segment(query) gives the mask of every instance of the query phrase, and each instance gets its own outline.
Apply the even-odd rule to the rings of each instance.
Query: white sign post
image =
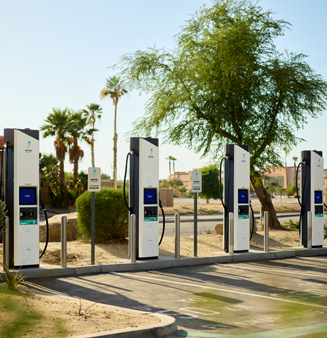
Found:
[[[196,170],[192,171],[192,181],[191,179],[192,192],[194,192],[194,255],[196,258],[197,254],[197,193],[203,192],[202,191],[202,172],[200,171]]]
[[[194,170],[193,172],[192,170],[192,192],[197,193],[203,192],[202,191],[202,173],[203,172]]]
[[[101,168],[97,167],[89,167],[88,170],[88,191],[94,192],[98,192],[101,191]]]
[[[88,191],[91,191],[92,198],[91,203],[91,264],[94,265],[95,263],[95,192],[97,192],[101,191],[101,168],[97,167],[89,167],[88,170]]]

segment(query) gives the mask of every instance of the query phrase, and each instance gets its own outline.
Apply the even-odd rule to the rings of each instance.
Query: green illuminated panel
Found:
[[[249,217],[249,215],[240,215],[239,214],[238,219],[248,219]]]
[[[20,225],[33,225],[37,224],[37,220],[20,220]]]
[[[149,222],[156,221],[159,219],[156,217],[145,217],[144,220],[145,222]]]
[[[315,214],[315,217],[323,217],[323,214]]]

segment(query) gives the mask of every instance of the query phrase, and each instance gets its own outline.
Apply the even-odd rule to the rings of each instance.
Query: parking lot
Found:
[[[155,271],[99,274],[74,277],[43,279],[33,279],[34,284],[68,295],[131,309],[167,314],[176,318],[179,331],[174,337],[231,337],[235,336],[248,337],[327,337],[327,256],[319,257],[300,257],[289,259],[230,264],[218,264],[190,267],[164,269]]]

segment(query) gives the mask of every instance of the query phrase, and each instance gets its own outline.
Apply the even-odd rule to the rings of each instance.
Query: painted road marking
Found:
[[[290,274],[303,275],[308,276],[308,273],[310,277],[317,277],[327,279],[327,276],[325,275],[315,274],[311,274],[311,272],[306,271],[308,272],[303,273],[290,271],[277,269],[271,269],[252,267],[248,267],[244,265],[240,264],[234,265],[236,264],[223,264],[217,263],[213,265],[224,266],[232,266],[233,268],[240,267],[243,269],[252,270],[264,271],[275,272],[279,272],[285,274]]]
[[[196,332],[191,332],[183,331],[178,333],[177,335],[183,337],[196,337],[229,338],[233,338],[237,337],[246,338],[263,338],[261,337],[270,338],[289,338],[311,334],[318,333],[327,332],[327,323],[317,324],[299,327],[283,329],[278,330],[257,332],[238,335],[224,334],[216,334]]]
[[[308,303],[285,299],[274,297],[262,295],[246,292],[239,291],[226,289],[195,284],[182,282],[173,281],[157,278],[145,276],[135,275],[126,273],[112,272],[110,273],[112,274],[124,276],[131,277],[135,279],[142,279],[153,280],[169,284],[173,284],[189,286],[203,289],[205,288],[207,289],[237,294],[249,296],[266,299],[283,302],[303,305],[316,307],[323,308],[327,308],[327,306],[323,305]]]
[[[298,257],[300,256],[296,257],[296,259],[305,260],[314,260],[323,261],[327,261],[327,258],[321,257]]]

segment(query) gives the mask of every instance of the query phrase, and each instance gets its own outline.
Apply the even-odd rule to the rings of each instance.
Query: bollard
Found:
[[[131,217],[128,217],[128,257],[130,260],[131,256],[131,236],[132,232],[131,227]]]
[[[312,249],[312,213],[313,212],[309,211],[307,213],[307,225],[308,223],[307,230],[307,249]]]
[[[229,214],[229,254],[232,255],[234,254],[234,215],[231,211]]]
[[[266,210],[264,213],[264,252],[268,252],[269,250],[269,214]]]
[[[61,267],[67,267],[67,218],[66,216],[62,216],[61,219]]]
[[[136,246],[137,242],[136,229],[136,216],[137,215],[133,214],[130,216],[131,230],[131,250],[130,254],[131,262],[134,263],[136,262]]]
[[[175,259],[180,259],[180,215],[179,213],[175,213],[175,221],[174,225],[175,231]]]

